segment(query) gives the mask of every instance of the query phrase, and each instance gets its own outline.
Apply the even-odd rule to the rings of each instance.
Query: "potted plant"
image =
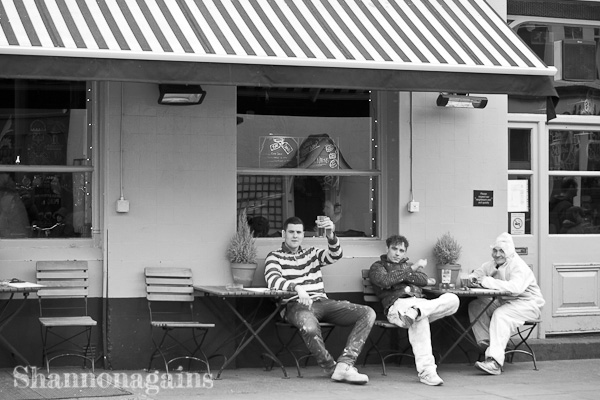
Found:
[[[458,287],[459,273],[462,267],[458,263],[462,248],[454,237],[448,232],[437,239],[436,243],[433,250],[433,254],[437,261],[438,279],[441,287],[447,288],[451,283]]]
[[[245,286],[251,286],[257,266],[256,262],[257,250],[254,238],[248,223],[246,210],[244,208],[238,215],[237,229],[235,234],[230,240],[227,250],[227,256],[231,264],[232,275],[234,283],[241,284]]]

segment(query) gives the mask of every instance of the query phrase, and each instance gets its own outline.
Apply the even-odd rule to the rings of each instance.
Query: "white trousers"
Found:
[[[432,351],[431,342],[430,323],[438,319],[454,314],[457,310],[459,306],[459,298],[454,294],[450,293],[446,293],[435,299],[429,299],[410,297],[397,299],[389,309],[387,315],[388,321],[402,328],[406,328],[399,317],[399,313],[404,314],[411,306],[419,309],[421,314],[408,330],[408,336],[415,358],[416,369],[419,374],[426,372],[435,372],[437,369]]]
[[[489,340],[490,345],[486,351],[484,356],[493,358],[502,366],[504,363],[506,347],[510,338],[527,320],[540,318],[541,311],[534,301],[522,300],[515,300],[503,302],[495,299],[492,304],[474,325],[472,329],[477,342],[484,340]],[[473,321],[491,300],[489,297],[480,297],[470,302],[468,308],[470,320]]]

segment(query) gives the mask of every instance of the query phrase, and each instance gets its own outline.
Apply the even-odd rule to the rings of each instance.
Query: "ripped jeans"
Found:
[[[297,327],[308,349],[315,357],[318,365],[325,369],[330,368],[334,365],[335,361],[325,347],[320,327],[318,322],[326,322],[341,326],[353,326],[342,353],[337,359],[338,363],[342,362],[353,366],[368,337],[375,320],[375,313],[371,307],[351,303],[347,301],[341,301],[329,299],[316,299],[310,308],[295,301],[288,303],[285,314],[287,321]]]

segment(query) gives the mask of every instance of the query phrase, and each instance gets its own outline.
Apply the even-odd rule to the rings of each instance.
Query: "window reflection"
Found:
[[[588,131],[554,130],[550,130],[549,135],[550,144],[549,165],[549,169],[559,171],[600,171],[600,132]]]
[[[93,169],[90,156],[91,150],[87,119],[85,82],[76,82],[0,79],[0,238],[61,238],[90,237],[92,216],[91,203],[91,182]]]
[[[596,234],[600,233],[600,177],[584,177],[580,176],[564,177],[555,177],[550,177],[549,232],[552,234]]]

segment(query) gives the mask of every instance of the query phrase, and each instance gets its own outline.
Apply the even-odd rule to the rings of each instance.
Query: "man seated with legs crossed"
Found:
[[[542,308],[545,302],[533,273],[525,261],[517,254],[512,236],[505,232],[498,236],[492,247],[492,260],[486,262],[469,275],[471,282],[476,283],[483,288],[510,291],[512,295],[497,298],[473,326],[472,330],[480,348],[485,349],[485,361],[475,363],[475,367],[491,375],[497,375],[501,374],[505,359],[505,350],[513,333],[528,320],[540,318]],[[489,297],[480,297],[469,303],[469,319],[473,321],[480,315],[491,300]]]
[[[301,244],[304,237],[304,225],[301,219],[292,216],[284,222],[282,234],[284,240],[280,249],[269,253],[265,261],[265,277],[268,287],[272,289],[295,291],[298,295],[286,301],[285,317],[287,321],[297,327],[311,354],[315,356],[318,364],[333,381],[363,384],[368,383],[368,376],[358,372],[354,365],[368,337],[375,320],[375,313],[371,307],[330,299],[325,292],[321,268],[331,264],[342,258],[342,249],[338,238],[334,233],[334,223],[327,217],[321,221],[316,221],[317,227],[325,229],[328,246],[327,250],[313,247],[303,248]],[[337,363],[325,347],[319,323],[320,321],[342,326],[352,327],[342,354],[337,358]]]
[[[388,321],[402,328],[408,329],[408,335],[415,358],[416,367],[420,381],[425,384],[433,386],[442,385],[443,381],[438,375],[434,357],[432,353],[430,327],[430,323],[438,319],[454,314],[459,306],[459,299],[455,294],[446,293],[435,299],[427,299],[423,298],[421,287],[435,284],[435,280],[427,276],[421,269],[427,265],[427,260],[419,259],[415,264],[408,262],[406,255],[409,244],[406,237],[399,235],[393,235],[386,239],[387,253],[381,256],[370,268],[369,277],[377,296],[381,299]]]

